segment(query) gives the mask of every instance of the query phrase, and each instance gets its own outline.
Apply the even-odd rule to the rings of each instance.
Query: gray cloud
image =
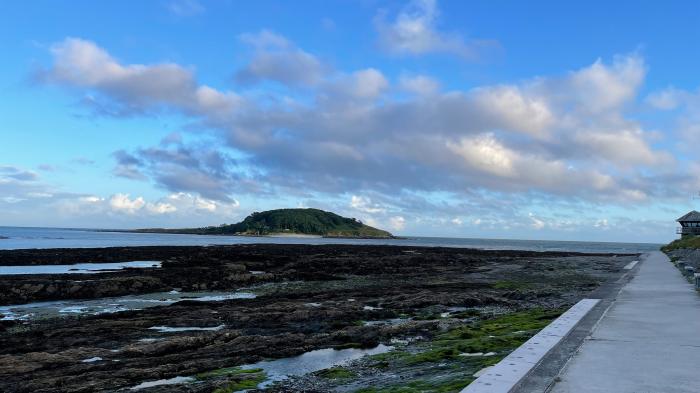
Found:
[[[312,86],[320,83],[324,76],[330,70],[314,56],[302,50],[291,43],[286,38],[268,30],[263,30],[255,34],[244,34],[239,37],[241,41],[247,43],[256,49],[252,59],[247,66],[236,73],[235,78],[240,84],[253,84],[265,80],[269,80],[292,86]]]
[[[162,145],[133,152],[115,152],[117,175],[136,179],[147,177],[170,191],[198,192],[208,198],[224,200],[239,192],[279,192],[344,194],[370,191],[386,195],[401,195],[405,192],[444,192],[469,198],[479,191],[529,195],[536,193],[595,202],[602,201],[622,204],[675,195],[676,182],[696,184],[696,174],[678,180],[665,175],[679,168],[669,153],[653,146],[652,135],[638,122],[626,116],[626,109],[633,104],[646,74],[646,65],[638,55],[617,56],[610,64],[597,59],[592,65],[559,76],[539,77],[516,84],[485,86],[465,91],[438,91],[429,85],[428,93],[395,99],[390,81],[377,69],[369,68],[352,72],[319,73],[314,64],[309,70],[315,77],[314,84],[265,72],[258,77],[284,82],[289,89],[288,100],[270,101],[199,85],[191,71],[176,64],[123,65],[92,42],[71,38],[54,47],[55,64],[44,73],[46,82],[85,89],[123,108],[137,108],[143,113],[156,109],[176,111],[199,121],[212,130],[225,146],[185,145],[177,138]],[[279,35],[265,31],[240,38],[254,46],[256,51],[279,50],[285,53],[301,50]],[[295,87],[302,84],[313,99],[294,100]],[[242,153],[245,158],[234,162],[225,152],[229,148]],[[648,179],[666,181],[660,184]]]
[[[181,143],[170,140],[166,140],[162,145],[153,147],[140,149],[132,153],[120,150],[113,153],[116,163],[114,175],[127,178],[140,180],[151,179],[159,186],[171,192],[194,192],[211,199],[229,202],[233,200],[231,193],[241,192],[241,175],[238,170],[236,161],[227,155],[217,150],[201,145],[186,146]]]
[[[12,180],[17,181],[33,181],[38,179],[38,175],[34,172],[17,167],[13,166],[0,166],[0,175],[8,181]]]

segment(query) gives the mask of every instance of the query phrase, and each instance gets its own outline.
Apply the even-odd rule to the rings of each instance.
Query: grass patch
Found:
[[[267,379],[267,376],[263,369],[243,369],[239,367],[228,367],[197,374],[195,378],[200,379],[219,378],[234,379],[228,381],[223,385],[214,390],[213,393],[230,393],[242,390],[251,389],[255,389],[259,384]]]
[[[393,385],[379,388],[373,387],[361,389],[355,392],[358,393],[443,393],[458,392],[474,380],[474,378],[466,377],[447,380],[430,381],[418,380],[405,383],[407,384],[397,385]]]
[[[439,362],[445,360],[455,360],[461,358],[460,353],[491,352],[502,353],[513,349],[519,346],[561,314],[562,310],[552,310],[534,309],[526,311],[514,313],[478,322],[474,324],[458,327],[435,337],[429,344],[426,351],[408,356],[403,360],[408,364],[416,364],[428,362]]]
[[[359,390],[356,393],[439,393],[458,392],[474,380],[472,376],[474,372],[497,363],[510,352],[519,346],[561,314],[563,310],[533,309],[504,315],[460,326],[435,336],[430,341],[418,344],[418,352],[403,349],[370,356],[372,366],[381,370],[430,369],[443,375],[429,377],[423,372],[421,379],[411,380],[386,386],[375,386]],[[459,356],[463,353],[494,352],[493,356]]]
[[[247,379],[243,380],[229,383],[223,386],[216,389],[211,393],[231,393],[243,390],[251,389],[255,389],[260,383],[264,381],[266,377],[264,375],[260,378]]]
[[[318,372],[318,375],[324,378],[331,379],[347,379],[354,378],[357,374],[347,369],[339,367],[335,367],[329,369],[323,370]]]
[[[228,368],[223,368],[201,373],[197,374],[196,377],[198,379],[203,379],[217,377],[242,375],[264,373],[263,369],[243,369],[239,367],[230,367]]]
[[[673,241],[665,246],[661,247],[661,251],[665,252],[669,252],[678,249],[696,249],[700,248],[700,236],[685,236],[681,238]]]

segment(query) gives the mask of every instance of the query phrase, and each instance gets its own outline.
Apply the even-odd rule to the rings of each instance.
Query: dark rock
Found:
[[[200,290],[234,290],[260,283],[271,284],[258,288],[259,297],[215,302],[183,301],[167,306],[108,314],[30,322],[0,321],[0,391],[9,393],[50,392],[117,392],[146,381],[192,375],[221,368],[253,363],[263,359],[295,356],[311,350],[324,348],[371,347],[397,337],[432,336],[461,321],[432,317],[451,306],[513,309],[566,306],[595,288],[580,283],[619,277],[621,267],[634,258],[611,258],[605,255],[379,246],[242,245],[215,247],[144,247],[66,250],[0,251],[0,265],[15,262],[32,262],[165,260],[161,269],[128,269],[120,272],[85,275],[51,275],[0,277],[0,299],[3,303],[82,298],[87,299],[179,289],[183,291]],[[163,386],[148,392],[211,392],[224,383],[216,378],[193,384]],[[148,328],[155,326],[192,327],[212,327],[224,325],[223,330],[162,333]],[[527,290],[499,289],[493,283],[532,277]],[[360,321],[381,321],[402,317],[406,323],[365,325]],[[292,391],[315,391],[311,381],[308,386]],[[265,275],[251,275],[249,271],[265,271]],[[84,363],[95,356],[103,361]],[[145,338],[159,339],[151,342],[138,341]]]

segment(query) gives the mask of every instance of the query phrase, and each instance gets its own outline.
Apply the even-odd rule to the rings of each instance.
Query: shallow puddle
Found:
[[[131,310],[136,310],[158,306],[170,305],[179,301],[221,301],[235,299],[252,299],[257,296],[250,292],[185,292],[171,291],[139,295],[133,295],[86,300],[75,300],[40,302],[0,307],[1,320],[27,320],[72,315],[94,315]]]
[[[390,319],[381,320],[367,321],[363,321],[363,325],[366,326],[371,326],[394,325],[398,325],[409,322],[413,319],[410,318],[394,318]]]
[[[173,378],[144,382],[129,389],[132,390],[139,390],[157,386],[166,385],[171,385],[178,384],[187,383],[195,381],[195,378],[191,377],[182,377],[178,376]]]
[[[160,268],[162,261],[132,261],[130,262],[106,263],[86,263],[63,265],[42,265],[20,266],[0,266],[0,275],[26,275],[49,274],[92,274],[118,271],[128,268]]]
[[[158,332],[165,333],[187,332],[192,331],[218,331],[223,329],[226,325],[220,325],[213,327],[179,327],[159,326],[155,326],[148,328],[151,330],[157,330]]]
[[[263,389],[270,386],[276,382],[282,381],[292,376],[299,376],[325,369],[343,365],[353,360],[358,359],[364,356],[385,353],[393,349],[391,346],[381,344],[376,347],[369,349],[357,349],[353,348],[347,349],[337,350],[329,348],[311,351],[295,357],[260,362],[242,366],[243,369],[262,369],[266,372],[268,379],[261,383],[258,388]]]

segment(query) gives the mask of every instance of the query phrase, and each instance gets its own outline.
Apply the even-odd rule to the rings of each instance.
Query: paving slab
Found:
[[[654,252],[647,255],[639,264],[637,273],[622,289],[613,303],[592,332],[569,361],[550,391],[554,393],[592,393],[605,392],[628,393],[695,393],[700,391],[698,380],[700,360],[700,296],[662,252]]]

